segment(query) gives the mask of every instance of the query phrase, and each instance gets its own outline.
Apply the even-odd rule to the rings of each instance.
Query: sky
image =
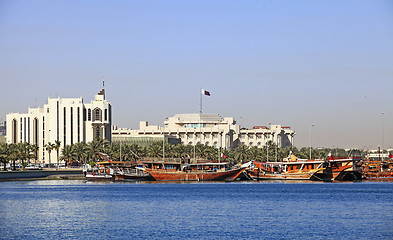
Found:
[[[86,1],[0,0],[0,119],[5,120],[6,114],[12,112],[26,113],[28,107],[43,106],[49,97],[83,97],[85,102],[90,102],[102,87],[102,80],[105,79],[106,98],[111,102],[113,109],[113,123],[119,127],[139,129],[139,121],[147,121],[152,125],[162,125],[164,118],[179,113],[198,113],[200,106],[200,88],[208,90],[212,96],[203,98],[203,113],[219,113],[223,117],[233,117],[243,127],[277,124],[291,127],[296,133],[294,145],[298,147],[312,147],[329,147],[375,149],[378,145],[393,149],[393,1],[373,0],[286,1],[248,0],[200,0],[196,1],[170,0]]]

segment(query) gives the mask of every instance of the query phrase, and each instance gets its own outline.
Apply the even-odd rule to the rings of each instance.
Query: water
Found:
[[[384,239],[393,239],[393,183],[280,183],[276,182],[240,183],[97,183],[78,180],[72,181],[63,180],[41,181],[0,182],[0,239],[164,239]]]

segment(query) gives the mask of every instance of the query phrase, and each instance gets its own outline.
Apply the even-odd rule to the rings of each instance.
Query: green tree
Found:
[[[102,138],[97,138],[92,141],[93,142],[88,143],[88,150],[89,148],[90,157],[96,162],[104,152],[108,152],[109,147],[109,141],[106,139],[103,140]]]
[[[73,149],[75,153],[76,159],[77,159],[79,163],[80,163],[84,162],[82,163],[86,164],[86,160],[88,159],[89,155],[89,149],[86,143],[80,142],[73,145]]]
[[[35,166],[37,164],[37,160],[38,156],[39,146],[37,144],[34,144],[30,145],[30,152],[33,154],[31,155],[34,160],[34,161]]]
[[[149,157],[158,158],[162,157],[162,144],[160,142],[156,142],[154,143],[147,148],[147,154]]]
[[[12,149],[10,145],[6,143],[0,143],[0,160],[3,164],[3,170],[6,171],[6,165],[9,161],[9,156],[11,155]]]
[[[49,167],[51,167],[51,151],[56,148],[54,147],[57,146],[53,143],[48,142],[45,146],[46,151],[48,151],[49,157]]]
[[[237,162],[244,161],[248,158],[248,147],[245,145],[243,144],[234,149],[234,158]]]
[[[59,167],[59,150],[61,146],[61,141],[57,140],[55,140],[55,143],[53,145],[53,149],[56,150],[57,154],[57,167]]]
[[[69,162],[77,159],[77,158],[73,145],[67,145],[62,149],[61,153],[62,151],[61,155],[60,160],[63,160],[65,162],[65,166],[67,167]]]

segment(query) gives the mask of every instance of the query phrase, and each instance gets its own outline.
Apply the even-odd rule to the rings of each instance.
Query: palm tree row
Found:
[[[96,139],[89,143],[78,143],[71,145],[67,145],[62,148],[59,160],[64,161],[66,166],[72,162],[78,162],[78,164],[86,163],[91,161],[96,162],[108,158],[113,160],[134,161],[144,158],[175,158],[179,159],[194,158],[213,160],[219,159],[221,153],[226,156],[226,161],[230,161],[233,164],[250,160],[261,161],[281,161],[292,153],[297,157],[306,159],[309,158],[310,148],[302,148],[298,149],[294,147],[278,148],[274,143],[270,142],[262,148],[254,147],[248,147],[245,145],[241,145],[234,149],[218,149],[207,145],[197,144],[195,147],[190,145],[174,145],[167,143],[163,145],[159,141],[149,146],[141,146],[137,144],[129,144],[111,143],[104,139]],[[10,161],[15,165],[15,161],[20,160],[24,166],[27,159],[28,163],[33,159],[37,161],[38,146],[26,143],[10,144],[2,143],[0,146],[0,161],[5,165]],[[325,158],[330,152],[337,157],[344,157],[350,154],[358,156],[363,156],[364,152],[358,150],[350,153],[342,149],[331,149],[327,148],[321,149],[316,149],[312,148],[311,152],[312,158]],[[51,151],[55,150],[59,152],[61,141],[55,141],[55,143],[49,143],[45,145],[45,149],[49,154],[49,164],[51,164]]]
[[[4,143],[0,143],[0,162],[4,164],[3,165],[4,170],[6,170],[6,164],[10,162],[12,162],[14,169],[17,160],[21,160],[23,166],[27,165],[30,161],[34,159],[36,162],[37,158],[38,146],[34,144],[24,143],[10,144]]]

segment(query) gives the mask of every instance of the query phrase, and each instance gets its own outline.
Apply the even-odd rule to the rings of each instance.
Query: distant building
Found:
[[[111,105],[105,98],[105,92],[103,88],[95,97],[95,99],[89,103],[84,103],[82,97],[78,98],[48,98],[48,103],[41,108],[29,108],[27,113],[10,113],[6,115],[7,127],[7,143],[13,143],[26,142],[32,144],[36,144],[39,146],[38,159],[44,161],[49,159],[48,153],[45,149],[45,145],[49,143],[54,143],[56,140],[61,142],[61,149],[65,146],[80,142],[89,142],[98,137],[111,141],[111,124],[112,120]],[[57,151],[51,151],[51,162],[55,163],[59,157]],[[60,148],[59,155],[62,152]]]
[[[112,131],[112,136],[115,139],[121,136],[158,136],[163,135],[178,138],[182,144],[189,145],[204,144],[218,148],[232,149],[242,144],[249,146],[263,147],[267,142],[271,141],[281,147],[292,146],[295,132],[288,127],[281,127],[281,125],[271,125],[271,129],[265,126],[259,126],[252,129],[240,129],[233,117],[222,118],[219,114],[176,114],[175,116],[167,118],[164,122],[164,127],[156,126],[149,126],[147,121],[141,121],[139,129],[135,130],[124,128],[119,128],[114,127]]]
[[[6,134],[6,122],[0,122],[0,136],[5,136]]]

